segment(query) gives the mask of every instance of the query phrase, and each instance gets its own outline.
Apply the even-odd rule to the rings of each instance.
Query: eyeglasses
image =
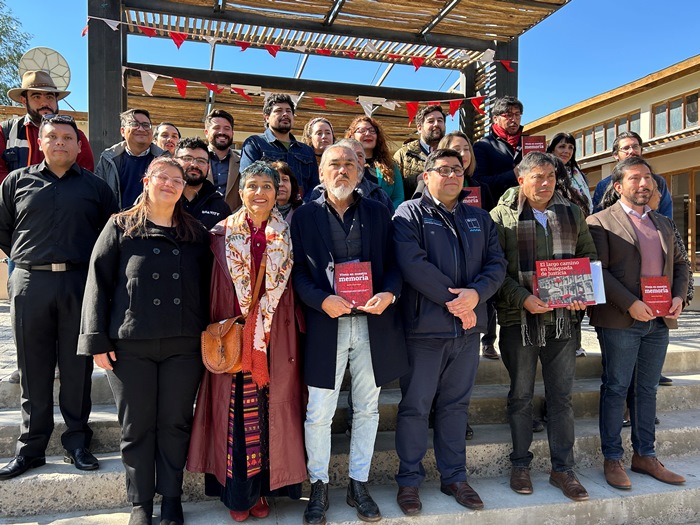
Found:
[[[441,167],[432,168],[426,171],[433,171],[438,172],[440,176],[445,177],[449,177],[453,172],[456,177],[460,177],[464,175],[464,168],[457,166],[439,166]]]
[[[172,178],[162,174],[154,174],[149,177],[156,182],[161,185],[165,185],[168,183],[172,184],[176,188],[183,188],[185,184],[185,180],[181,178]]]
[[[126,127],[130,128],[134,130],[140,128],[144,130],[144,131],[148,131],[152,129],[152,124],[149,122],[142,122],[135,120],[133,120],[126,123]]]
[[[75,119],[71,116],[67,115],[51,114],[47,114],[42,116],[42,121],[54,123],[58,123],[75,124]]]
[[[356,128],[353,133],[355,134],[368,135],[376,135],[378,131],[374,128]]]
[[[620,148],[619,149],[624,152],[637,151],[641,151],[642,147],[638,144],[633,144],[635,145],[630,145]]]
[[[198,166],[203,167],[207,166],[209,162],[209,158],[195,157],[188,155],[180,156],[175,158],[182,161],[187,164],[192,163],[196,163]]]
[[[497,116],[504,118],[508,120],[518,120],[522,117],[522,113],[502,113]]]

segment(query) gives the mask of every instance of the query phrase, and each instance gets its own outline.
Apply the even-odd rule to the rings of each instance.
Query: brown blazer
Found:
[[[226,194],[224,195],[224,199],[231,209],[232,213],[238,210],[242,204],[239,192],[240,158],[240,156],[230,147],[229,167],[226,190]],[[207,178],[214,184],[211,168]],[[208,151],[212,151],[211,146]]]
[[[612,206],[588,217],[587,222],[597,250],[599,259],[602,263],[604,283],[607,303],[589,307],[590,325],[608,328],[626,328],[632,325],[634,321],[627,309],[637,300],[641,298],[640,277],[642,256],[635,230],[621,205],[618,201]],[[671,285],[673,297],[686,298],[689,276],[686,263],[681,253],[675,247],[673,227],[671,221],[664,216],[652,211],[648,213],[658,232],[664,256],[663,276],[668,276]],[[677,320],[663,319],[669,328],[677,328]]]

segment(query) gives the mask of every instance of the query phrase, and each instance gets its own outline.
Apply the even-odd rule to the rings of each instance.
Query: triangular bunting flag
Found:
[[[281,47],[282,46],[278,45],[267,44],[264,46],[268,53],[274,57],[276,57],[276,56],[278,52],[281,48]]]
[[[250,102],[252,102],[252,98],[246,94],[244,90],[240,88],[234,87],[232,87],[232,90],[237,94],[244,98]]]
[[[455,113],[459,110],[461,106],[463,101],[461,100],[451,100],[449,103],[449,110],[450,116],[454,118]]]
[[[348,51],[343,51],[343,55],[344,54],[350,58],[355,58],[357,52],[353,50],[346,50]]]
[[[352,106],[356,106],[357,104],[358,103],[354,100],[348,99],[336,99],[337,102],[346,104]]]
[[[224,88],[211,83],[202,82],[200,83],[209,89],[209,90],[214,92],[218,94],[221,94],[224,90]]]
[[[140,31],[145,35],[149,37],[151,37],[155,36],[157,32],[156,31],[155,29],[143,26],[137,26]]]
[[[88,24],[86,24],[81,33],[81,36],[84,37],[88,32]]]
[[[127,68],[124,66],[122,66],[121,71],[121,84],[123,89],[125,89],[125,73]]]
[[[470,99],[471,102],[474,108],[479,114],[483,115],[486,113],[485,112],[481,107],[485,99],[485,96],[481,96],[477,97],[474,97]]]
[[[313,97],[312,100],[318,105],[324,109],[327,109],[326,103],[325,99],[321,98],[317,98]]]
[[[303,53],[307,52],[308,48],[306,46],[302,45],[297,45],[299,46],[292,46],[293,49],[299,52]]]
[[[102,19],[113,31],[117,31],[120,23],[119,21],[112,20]]]
[[[410,58],[414,66],[416,72],[423,64],[425,59],[422,57],[414,57],[416,56]]]
[[[373,105],[369,102],[361,102],[360,104],[363,109],[366,116],[368,117],[372,117],[373,111]]]
[[[188,35],[184,33],[181,33],[170,31],[169,34],[171,38],[179,50],[184,41],[187,39]]]
[[[249,48],[251,44],[248,42],[238,41],[234,41],[234,44],[242,49],[240,50],[243,51],[244,51]]]
[[[416,115],[418,110],[419,104],[418,102],[406,102],[406,107],[409,119],[409,125],[410,125]]]
[[[181,97],[185,99],[186,95],[188,81],[186,80],[173,77],[173,81],[175,84]]]
[[[358,101],[361,103],[366,102],[368,102],[374,105],[380,105],[387,101],[384,97],[380,97],[362,96],[362,95],[358,97]]]
[[[290,97],[292,100],[295,106],[295,108],[298,104],[299,100],[301,100],[301,95],[290,95]]]
[[[215,47],[216,43],[220,41],[220,38],[208,35],[203,37],[210,45],[213,49]]]
[[[441,48],[442,47],[438,47],[435,52],[435,59],[447,59],[448,57],[448,55],[444,53],[443,52]]]
[[[158,77],[158,74],[153,73],[145,71],[140,71],[141,76],[142,86],[148,95],[152,95],[152,91],[154,84]]]
[[[329,56],[332,54],[332,50],[328,49],[315,49],[316,53],[325,56]]]
[[[510,60],[499,60],[499,61],[504,67],[508,72],[514,72],[515,70],[511,67],[512,61]]]
[[[383,107],[392,111],[393,111],[396,109],[397,105],[397,103],[392,101],[386,101],[381,104]]]
[[[484,51],[480,60],[481,62],[488,63],[492,63],[494,60],[495,54],[495,50],[491,49],[486,49],[488,50]]]
[[[365,52],[372,53],[378,53],[378,49],[372,43],[368,41],[363,48]]]
[[[400,59],[402,56],[403,55],[391,53],[386,56],[390,59]]]

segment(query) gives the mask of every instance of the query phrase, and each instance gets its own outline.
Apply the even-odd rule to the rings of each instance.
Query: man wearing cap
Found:
[[[21,87],[8,90],[8,97],[24,106],[27,112],[25,116],[6,120],[0,123],[0,182],[13,170],[39,163],[45,158],[41,150],[36,146],[39,135],[39,127],[42,115],[59,113],[58,101],[66,97],[71,92],[59,90],[49,74],[44,71],[26,71],[23,76]],[[94,171],[94,158],[88,140],[82,131],[78,130],[79,139],[82,146],[77,158],[77,164],[89,171]]]
[[[21,414],[22,420],[15,458],[0,470],[0,480],[6,480],[45,464],[45,454],[54,426],[54,370],[57,364],[60,371],[59,407],[66,425],[60,439],[65,451],[64,460],[82,470],[98,469],[98,462],[89,450],[92,432],[89,426],[92,360],[77,354],[81,306],[91,251],[100,231],[117,206],[113,193],[105,183],[77,164],[76,159],[82,146],[74,119],[63,114],[42,118],[38,130],[40,139],[33,146],[42,150],[45,157],[41,163],[13,171],[0,185],[0,248],[11,256],[16,265],[9,282],[11,316],[20,370]]]

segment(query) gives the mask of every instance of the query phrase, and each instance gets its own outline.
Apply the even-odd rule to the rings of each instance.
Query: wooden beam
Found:
[[[496,65],[496,97],[500,98],[507,95],[517,97],[518,95],[518,78],[519,68],[517,64],[514,72],[509,72],[499,64]],[[516,38],[506,43],[499,42],[496,47],[496,55],[499,60],[511,60],[517,62],[518,58],[519,40]]]
[[[332,25],[345,4],[345,0],[334,0],[333,5],[327,14],[322,24],[327,27]]]
[[[484,51],[493,45],[493,41],[453,35],[429,33],[423,36],[412,32],[362,26],[337,25],[325,26],[322,21],[303,20],[269,15],[228,11],[216,12],[210,8],[166,0],[121,0],[124,8],[147,12],[167,14],[175,16],[214,20],[231,23],[301,31],[366,39],[431,46]]]

